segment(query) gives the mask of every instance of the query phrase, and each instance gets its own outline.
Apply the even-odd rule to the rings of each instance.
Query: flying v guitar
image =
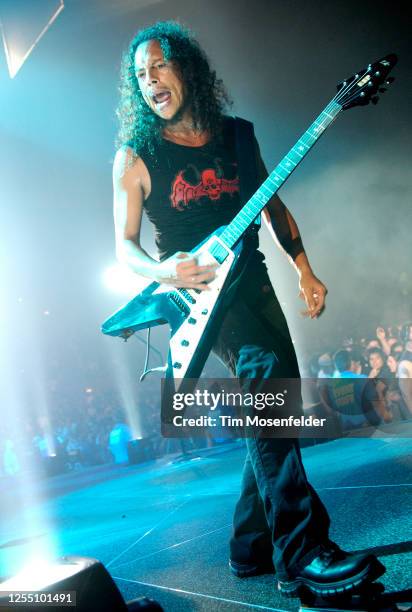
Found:
[[[171,332],[168,360],[165,368],[166,378],[172,379],[175,390],[181,387],[182,381],[199,377],[211,348],[213,332],[228,306],[231,292],[243,260],[245,233],[271,198],[285,182],[341,111],[355,106],[378,102],[378,97],[393,80],[388,74],[397,61],[396,55],[391,54],[372,64],[338,85],[338,92],[307,130],[280,162],[251,198],[241,209],[229,225],[221,227],[192,251],[200,266],[215,263],[219,264],[216,278],[209,285],[210,291],[179,289],[155,282],[150,283],[142,292],[107,319],[102,326],[102,333],[127,339],[137,331],[162,324],[169,324]]]

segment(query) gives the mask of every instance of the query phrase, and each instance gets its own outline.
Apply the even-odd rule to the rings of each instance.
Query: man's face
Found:
[[[350,363],[350,367],[349,370],[354,373],[359,374],[360,374],[362,370],[362,366],[360,362],[352,359]]]
[[[396,373],[397,369],[397,365],[398,365],[397,361],[395,357],[391,355],[389,355],[387,359],[387,365],[392,373]]]
[[[382,368],[384,364],[381,355],[378,353],[371,353],[369,357],[369,364],[372,369],[378,369],[378,370]]]
[[[183,109],[184,97],[184,89],[177,66],[170,60],[165,60],[161,46],[157,40],[149,40],[139,45],[136,51],[135,58],[135,68],[137,80],[144,99],[153,112],[163,119],[168,120],[172,119]]]

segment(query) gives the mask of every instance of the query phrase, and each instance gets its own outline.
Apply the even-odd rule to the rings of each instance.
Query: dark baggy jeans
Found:
[[[277,574],[280,581],[295,577],[299,570],[319,554],[320,546],[328,542],[329,516],[318,495],[308,482],[302,462],[298,440],[291,438],[262,438],[256,430],[252,437],[246,439],[247,455],[242,478],[241,493],[235,509],[233,534],[230,543],[230,556],[235,562],[252,564],[265,561],[272,556]],[[226,314],[214,345],[213,350],[234,374],[244,380],[245,385],[258,382],[259,392],[264,392],[266,379],[299,377],[298,364],[286,321],[263,265],[245,274],[234,300]]]

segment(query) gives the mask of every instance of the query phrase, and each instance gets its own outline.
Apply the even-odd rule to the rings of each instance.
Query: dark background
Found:
[[[272,169],[334,95],[336,83],[392,51],[399,55],[395,82],[376,107],[357,108],[343,113],[279,193],[297,219],[313,269],[329,288],[327,311],[317,322],[301,319],[296,273],[263,231],[261,240],[274,285],[286,312],[301,361],[316,351],[339,346],[345,336],[371,335],[378,324],[396,325],[411,317],[411,192],[411,21],[404,3],[376,1],[341,1],[187,0],[183,1],[67,0],[66,7],[12,81],[8,76],[4,54],[0,59],[0,124],[2,321],[4,326],[0,362],[7,402],[35,395],[39,403],[48,403],[45,382],[54,370],[64,373],[64,385],[81,393],[86,385],[118,388],[125,402],[133,402],[135,374],[142,364],[144,347],[137,342],[125,347],[119,341],[99,335],[100,322],[127,298],[113,293],[102,282],[103,271],[115,261],[111,200],[111,164],[114,154],[118,74],[121,54],[136,30],[160,19],[177,18],[195,30],[234,100],[233,112],[253,121],[265,162]],[[154,253],[150,229],[144,225],[146,246]],[[165,338],[155,335],[156,347]]]

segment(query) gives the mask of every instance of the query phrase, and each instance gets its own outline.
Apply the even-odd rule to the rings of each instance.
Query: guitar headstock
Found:
[[[356,106],[361,106],[366,105],[370,102],[376,104],[379,98],[378,93],[384,93],[389,85],[393,82],[394,78],[387,76],[397,62],[397,56],[394,54],[390,54],[363,69],[351,77],[345,80],[337,86],[338,92],[335,98],[336,102],[341,105],[343,110]]]

